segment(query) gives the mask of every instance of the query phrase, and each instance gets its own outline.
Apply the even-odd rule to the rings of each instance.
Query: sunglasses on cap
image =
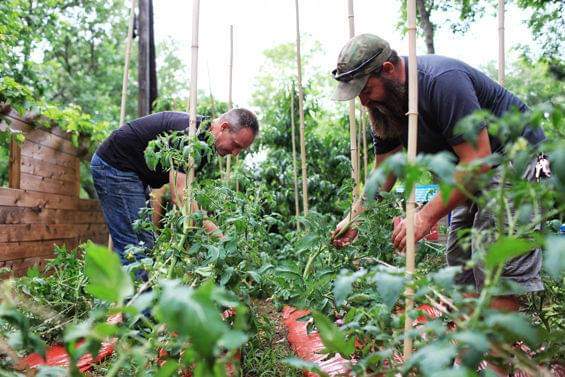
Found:
[[[367,66],[377,57],[382,53],[383,49],[379,48],[375,54],[365,61],[360,64],[356,67],[351,70],[347,71],[348,72],[339,73],[337,68],[332,71],[332,74],[334,79],[342,82],[346,82],[351,80]],[[376,68],[373,72],[378,74],[382,69],[382,64],[380,67]]]

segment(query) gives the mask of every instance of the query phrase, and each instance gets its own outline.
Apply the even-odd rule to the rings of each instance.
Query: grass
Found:
[[[264,301],[253,301],[251,305],[251,316],[256,328],[256,334],[249,341],[243,350],[242,371],[242,375],[248,377],[271,377],[302,376],[302,372],[291,368],[282,362],[286,358],[294,356],[286,339],[286,332],[282,320],[281,314],[276,310],[272,304]]]

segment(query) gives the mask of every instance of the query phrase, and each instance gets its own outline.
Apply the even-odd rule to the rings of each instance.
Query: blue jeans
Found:
[[[91,161],[91,172],[96,190],[100,201],[104,217],[113,241],[113,248],[118,254],[123,265],[127,265],[146,256],[141,253],[135,253],[133,258],[127,259],[125,251],[127,245],[142,245],[148,248],[152,248],[155,240],[153,233],[148,231],[134,231],[132,224],[138,219],[140,210],[148,206],[149,196],[149,187],[143,183],[135,173],[119,170],[109,165],[96,154],[94,154]],[[136,277],[146,280],[146,276],[141,276],[136,272]]]

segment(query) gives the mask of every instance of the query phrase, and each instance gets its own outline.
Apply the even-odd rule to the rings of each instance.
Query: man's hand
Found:
[[[354,241],[357,236],[358,232],[353,222],[350,222],[349,216],[344,219],[337,225],[335,230],[331,233],[331,239],[332,243],[335,247],[340,248],[344,247],[350,244]],[[345,231],[344,228],[348,228]]]
[[[395,249],[399,251],[404,251],[406,247],[406,218],[395,217],[393,220],[393,225],[392,242]],[[414,214],[414,226],[415,242],[417,242],[425,236],[430,233],[432,226],[433,228],[434,223],[424,216],[419,211]]]
[[[216,224],[209,220],[204,220],[203,223],[203,227],[207,233],[212,235],[220,239],[224,239],[225,237],[222,232]]]

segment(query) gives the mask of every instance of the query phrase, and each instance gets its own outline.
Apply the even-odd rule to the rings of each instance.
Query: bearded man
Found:
[[[122,264],[126,265],[132,262],[125,254],[126,246],[141,244],[150,249],[154,243],[154,235],[147,231],[134,231],[132,223],[139,218],[140,210],[148,206],[150,189],[155,189],[171,182],[171,198],[177,205],[182,206],[186,176],[183,171],[176,171],[172,169],[167,173],[159,164],[154,171],[147,165],[144,154],[149,142],[164,134],[176,131],[186,132],[189,125],[189,114],[182,112],[167,111],[153,114],[128,122],[112,133],[101,145],[93,156],[91,163],[91,171],[95,188],[99,197],[104,217],[113,241],[114,251],[118,253]],[[245,109],[233,109],[213,120],[209,128],[198,133],[198,139],[204,141],[210,136],[213,140],[213,145],[216,152],[222,156],[230,154],[236,156],[243,150],[249,148],[259,131],[259,125],[255,114]],[[218,227],[209,220],[204,220],[203,225],[206,231],[222,237]],[[196,171],[201,170],[208,160],[204,155]],[[137,253],[134,259],[139,260],[146,256]],[[197,123],[198,127],[202,118],[198,117]],[[193,208],[197,209],[196,203],[192,203]]]
[[[478,110],[486,110],[498,117],[515,107],[523,113],[529,109],[514,95],[481,72],[458,60],[435,55],[417,57],[418,87],[418,119],[417,152],[430,154],[446,151],[456,156],[459,164],[464,165],[496,153],[503,153],[504,147],[498,139],[489,133],[487,123],[479,130],[475,146],[454,130],[460,120]],[[370,114],[375,152],[375,168],[379,167],[388,157],[407,147],[408,139],[408,101],[407,97],[408,61],[406,57],[399,57],[386,41],[374,35],[362,34],[351,39],[341,50],[333,76],[339,82],[335,95],[336,100],[345,101],[358,97]],[[465,267],[466,262],[471,259],[473,250],[461,248],[457,231],[464,228],[486,229],[494,225],[493,215],[469,200],[461,191],[454,189],[446,203],[437,195],[415,214],[415,240],[419,240],[429,233],[432,226],[451,211],[451,221],[447,242],[446,258],[449,265]],[[520,284],[524,292],[542,291],[543,285],[540,277],[541,261],[541,250],[535,250],[509,262],[504,269],[503,277]],[[354,225],[345,232],[340,232],[349,222],[363,211],[363,203],[361,199],[353,205],[352,213],[340,222],[332,235],[333,243],[339,247],[349,244],[358,235]],[[464,270],[457,278],[458,283],[473,285],[478,289],[482,288],[484,277],[479,267]],[[394,224],[392,240],[396,250],[404,250],[406,243],[406,220]],[[522,135],[528,142],[535,145],[546,139],[542,130],[524,127]],[[390,191],[397,178],[391,175],[379,190]],[[508,306],[516,308],[518,300],[508,296]],[[485,166],[480,172],[485,173],[490,168]],[[533,179],[533,174],[529,174],[528,179]]]

